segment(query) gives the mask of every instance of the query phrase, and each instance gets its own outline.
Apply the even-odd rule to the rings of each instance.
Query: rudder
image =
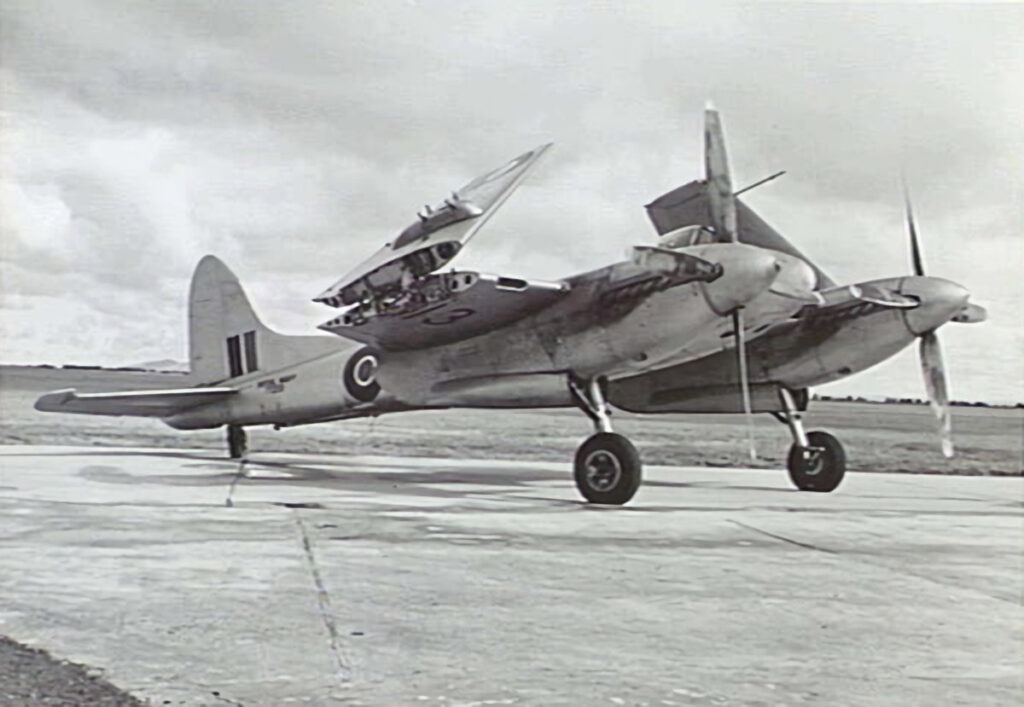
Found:
[[[254,311],[237,277],[220,259],[208,254],[200,260],[193,274],[189,296],[189,359],[193,384],[204,385],[239,377],[258,371],[268,371],[343,348],[345,343],[332,337],[310,336],[290,336],[277,333],[264,325]]]

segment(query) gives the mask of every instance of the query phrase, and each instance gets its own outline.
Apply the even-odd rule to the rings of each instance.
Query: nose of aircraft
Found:
[[[737,243],[707,245],[699,257],[721,264],[723,271],[722,276],[712,282],[704,284],[704,294],[711,308],[716,314],[725,315],[755,298],[773,284],[781,269],[781,265],[772,252],[758,247]]]
[[[904,319],[909,330],[917,336],[933,330],[949,321],[963,309],[969,296],[968,291],[960,285],[944,279],[925,276],[906,277],[900,289],[902,294],[916,298],[921,303],[916,307],[903,311]]]

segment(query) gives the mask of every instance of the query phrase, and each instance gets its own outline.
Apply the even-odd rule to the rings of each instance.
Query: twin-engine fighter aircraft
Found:
[[[533,281],[444,268],[507,198],[549,146],[542,146],[467,184],[435,207],[426,207],[404,231],[314,299],[340,311],[319,328],[337,336],[282,336],[258,320],[235,276],[213,255],[201,259],[190,290],[189,339],[192,387],[172,390],[81,394],[69,389],[42,395],[35,407],[42,411],[158,417],[178,430],[227,426],[230,457],[245,456],[245,425],[285,427],[415,409],[577,407],[592,421],[595,431],[576,451],[574,471],[577,488],[590,503],[623,504],[631,499],[641,483],[641,459],[630,440],[613,432],[609,406],[642,413],[701,412],[770,413],[788,425],[794,441],[787,461],[790,478],[800,490],[827,492],[837,488],[845,473],[845,453],[837,438],[823,431],[805,432],[801,422],[810,387],[848,376],[883,361],[919,337],[928,393],[941,427],[943,452],[952,455],[945,376],[935,330],[947,321],[976,322],[986,315],[958,284],[924,275],[913,218],[907,205],[915,274],[839,287],[738,199],[732,183],[719,115],[709,106],[705,116],[705,180],[688,183],[656,199],[646,209],[660,236],[656,245],[636,245],[629,260],[556,281]]]

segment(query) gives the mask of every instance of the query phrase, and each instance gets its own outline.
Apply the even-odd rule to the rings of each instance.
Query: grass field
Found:
[[[591,432],[590,423],[576,410],[512,411],[452,410],[408,413],[274,431],[268,427],[250,429],[250,449],[268,451],[294,451],[466,458],[493,458],[564,461],[568,466],[578,444]],[[1024,409],[953,407],[953,422],[957,456],[947,461],[941,454],[928,406],[842,402],[814,402],[805,418],[808,429],[826,429],[837,435],[846,447],[849,467],[856,471],[985,475],[1022,475],[1022,447],[1024,443]],[[81,392],[186,386],[188,378],[182,374],[0,366],[0,443],[162,447],[223,448],[223,431],[178,432],[153,419],[44,414],[31,407],[40,393],[73,386]],[[616,430],[632,439],[648,464],[783,467],[790,442],[788,430],[768,415],[759,415],[755,425],[759,461],[749,462],[742,416],[729,415],[635,415],[617,411],[613,418]]]

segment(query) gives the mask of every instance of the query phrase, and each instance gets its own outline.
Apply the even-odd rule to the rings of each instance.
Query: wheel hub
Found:
[[[584,460],[585,475],[588,485],[596,491],[604,492],[615,488],[622,476],[622,469],[621,464],[615,455],[605,450],[594,450]]]
[[[809,476],[815,476],[822,472],[824,468],[824,458],[823,449],[815,447],[811,447],[804,451],[804,473]]]

